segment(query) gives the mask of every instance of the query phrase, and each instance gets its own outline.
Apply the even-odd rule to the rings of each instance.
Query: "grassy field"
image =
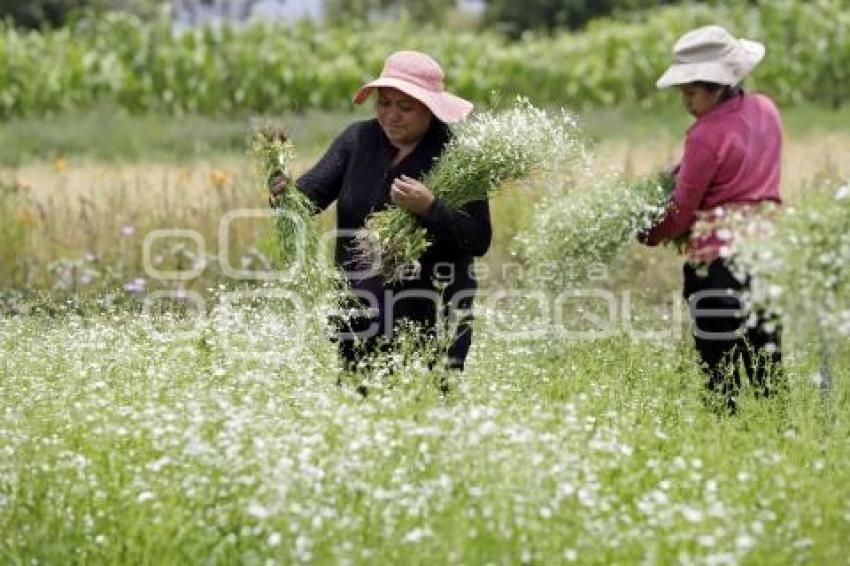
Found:
[[[26,224],[27,242],[18,244],[19,278],[39,287],[52,287],[70,263],[102,274],[103,263],[122,264],[122,276],[128,280],[143,274],[141,253],[144,236],[154,229],[186,229],[196,231],[214,257],[220,246],[219,228],[226,213],[235,209],[258,209],[267,207],[265,191],[254,180],[245,149],[250,120],[216,120],[199,117],[181,119],[116,115],[105,129],[98,113],[73,118],[66,116],[49,121],[23,120],[2,125],[0,132],[0,179],[15,179],[26,188],[26,201],[11,214]],[[595,144],[599,167],[624,170],[627,175],[637,175],[674,164],[680,153],[682,136],[689,119],[678,107],[660,115],[625,109],[594,112],[580,117],[588,137]],[[787,127],[783,190],[790,202],[797,202],[824,178],[850,178],[850,166],[843,157],[850,149],[850,138],[834,112],[812,108],[785,111]],[[503,266],[511,257],[511,240],[528,218],[536,195],[526,190],[505,193],[493,201],[495,243],[485,260],[495,286],[504,282]],[[332,114],[293,115],[280,119],[295,139],[299,156],[295,169],[304,170],[318,157],[329,141],[349,120],[369,115],[364,111],[354,115]],[[672,278],[660,277],[665,292],[678,286],[678,260],[672,252],[653,250],[648,253],[636,246],[636,260],[629,268],[629,284],[640,283],[639,288],[658,288],[658,281],[633,277],[651,267],[649,275],[672,274]],[[261,245],[270,224],[264,218],[234,222],[228,231],[232,263],[251,260],[268,251]],[[213,261],[209,269],[193,285],[199,289],[216,282],[220,275]],[[157,249],[152,255],[162,255],[173,269],[189,259],[175,256],[170,249]],[[319,221],[328,228],[334,224],[331,210]],[[86,256],[100,258],[100,268],[82,260]],[[166,239],[159,244],[174,244]]]
[[[7,168],[35,161],[49,161],[59,157],[73,157],[98,161],[157,161],[176,162],[224,154],[241,153],[246,145],[246,136],[252,117],[236,118],[220,118],[201,116],[130,115],[123,111],[104,106],[95,111],[64,114],[47,118],[20,118],[7,120],[0,125],[0,164]],[[650,111],[629,107],[602,109],[582,113],[580,118],[587,135],[593,140],[626,140],[638,144],[662,138],[675,144],[679,143],[691,119],[677,103],[670,107]],[[299,150],[305,156],[316,156],[342,127],[353,119],[371,117],[372,111],[368,104],[349,113],[309,111],[270,118],[280,120],[298,144]],[[789,137],[830,133],[844,134],[842,112],[815,106],[780,108]]]
[[[846,537],[850,529],[850,425],[847,344],[840,343],[831,360],[833,391],[824,399],[816,388],[823,371],[816,338],[788,333],[787,396],[760,402],[745,388],[738,416],[720,419],[704,407],[702,381],[680,302],[680,259],[670,249],[638,250],[601,287],[611,291],[618,312],[609,325],[594,318],[598,304],[577,305],[562,328],[541,328],[538,306],[499,300],[498,292],[510,279],[499,270],[511,257],[511,239],[528,218],[536,195],[526,190],[503,194],[493,202],[495,245],[484,261],[491,275],[482,279],[474,343],[466,373],[448,375],[451,391],[441,395],[427,353],[403,347],[372,372],[340,379],[334,347],[323,334],[328,302],[312,288],[265,286],[230,289],[214,264],[180,290],[198,293],[205,307],[193,314],[113,308],[84,317],[60,303],[46,314],[0,317],[0,560],[9,563],[145,563],[552,564],[556,563],[835,564],[846,562]],[[0,176],[26,184],[25,197],[9,217],[26,228],[13,259],[31,267],[32,284],[64,295],[106,282],[121,286],[139,277],[144,236],[152,229],[195,229],[214,255],[221,217],[235,208],[266,208],[264,190],[255,184],[243,149],[248,121],[116,116],[107,129],[97,113],[88,116],[11,122],[0,126]],[[687,119],[679,113],[657,116],[627,109],[590,114],[583,119],[603,166],[643,173],[675,161]],[[850,136],[834,113],[812,109],[787,110],[784,193],[798,204],[825,179],[850,178]],[[286,117],[301,154],[297,166],[303,171],[350,115]],[[257,259],[269,220],[258,219],[233,227],[234,262]],[[166,246],[151,253],[164,256],[161,268],[189,268],[199,257],[186,247]],[[365,399],[354,390],[363,381],[371,390]],[[332,225],[332,211],[319,220]]]

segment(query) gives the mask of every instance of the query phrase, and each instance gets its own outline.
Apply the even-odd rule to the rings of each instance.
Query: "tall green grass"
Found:
[[[14,181],[10,182],[0,179],[0,248],[0,265],[4,266],[0,274],[0,288],[28,285],[28,274],[31,268],[28,262],[31,252],[30,245],[31,241],[30,232],[37,223],[37,217],[26,187]]]

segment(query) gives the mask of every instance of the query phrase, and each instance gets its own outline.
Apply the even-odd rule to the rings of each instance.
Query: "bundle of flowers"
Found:
[[[834,191],[821,191],[807,194],[805,203],[796,208],[786,208],[782,214],[761,214],[742,217],[733,212],[729,216],[727,229],[730,237],[730,258],[740,280],[749,276],[749,297],[754,307],[771,315],[790,317],[793,329],[798,333],[819,334],[823,336],[850,336],[850,182]]]
[[[591,186],[584,188],[571,188],[565,191],[554,191],[552,196],[538,204],[534,218],[534,224],[517,237],[522,256],[530,265],[545,266],[548,273],[572,274],[570,278],[582,278],[602,267],[606,268],[616,261],[639,233],[652,227],[663,217],[670,201],[675,182],[671,174],[664,172],[646,176],[630,182],[609,175],[587,181]]]
[[[518,99],[514,105],[503,111],[483,112],[453,127],[452,136],[440,157],[422,182],[450,208],[458,209],[468,203],[489,198],[512,181],[521,181],[553,171],[581,155],[584,150],[576,121],[568,112],[550,113],[535,107],[525,99]],[[414,215],[396,206],[372,214],[367,220],[366,229],[355,242],[364,262],[369,263],[376,258],[380,258],[380,273],[390,282],[398,280],[429,246],[426,230],[422,228]]]
[[[271,198],[270,204],[278,211],[275,217],[276,235],[276,252],[280,254],[280,259],[288,264],[294,261],[311,262],[316,260],[318,253],[319,239],[311,220],[315,209],[311,201],[292,185],[292,165],[295,155],[294,146],[281,129],[265,125],[254,128],[251,143],[251,152],[258,181],[263,184],[264,190],[273,179],[283,179],[287,186],[279,193]]]

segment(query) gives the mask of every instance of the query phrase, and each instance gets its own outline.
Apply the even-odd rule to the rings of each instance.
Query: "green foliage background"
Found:
[[[719,23],[742,36],[758,39],[767,45],[768,55],[749,85],[769,93],[785,105],[808,100],[839,108],[850,69],[850,13],[847,0],[770,0],[753,7],[682,6],[653,10],[632,22],[596,21],[583,33],[560,33],[553,36],[527,35],[515,43],[495,31],[469,32],[423,27],[410,22],[389,22],[326,28],[307,23],[288,28],[263,25],[204,27],[176,34],[168,20],[147,22],[124,12],[82,18],[71,26],[48,32],[21,31],[8,24],[0,24],[0,116],[41,115],[111,103],[133,112],[232,114],[294,110],[351,108],[349,95],[365,80],[379,72],[386,54],[399,48],[421,49],[434,55],[445,67],[450,89],[481,103],[522,94],[538,105],[558,104],[582,109],[620,103],[639,103],[647,107],[670,99],[656,91],[654,83],[669,61],[671,46],[682,32],[702,24]]]
[[[487,0],[483,19],[487,25],[499,27],[513,37],[517,37],[526,30],[581,29],[590,19],[662,5],[677,4],[676,0],[598,0],[591,2],[584,0],[527,0],[520,2],[509,0]]]

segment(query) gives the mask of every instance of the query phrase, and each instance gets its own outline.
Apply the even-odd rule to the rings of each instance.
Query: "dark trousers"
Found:
[[[351,334],[364,333],[364,337],[360,338],[351,336],[338,340],[339,353],[345,369],[353,372],[359,367],[368,366],[377,355],[391,352],[396,346],[396,340],[400,331],[406,326],[418,340],[420,349],[424,349],[438,337],[435,323],[404,317],[396,318],[392,329],[373,335],[365,331],[374,321],[366,317],[350,320],[345,326],[344,332]],[[452,370],[463,371],[467,355],[471,346],[472,332],[472,318],[466,317],[453,326],[448,324],[445,331],[453,334],[447,347],[443,348],[440,356],[445,367]]]
[[[396,347],[399,334],[405,327],[413,332],[407,335],[417,342],[415,347],[422,350],[436,346],[438,350],[437,357],[431,364],[432,368],[438,364],[448,369],[462,371],[471,345],[472,335],[472,296],[466,296],[453,305],[449,293],[443,295],[427,289],[422,293],[392,295],[394,291],[376,287],[370,295],[376,298],[377,311],[371,315],[354,316],[335,322],[340,356],[345,369],[352,372],[364,367],[368,368],[377,355],[390,352]],[[361,301],[357,306],[362,308],[368,306],[366,302]],[[439,309],[441,316],[437,316]]]
[[[740,282],[722,259],[717,259],[707,265],[685,263],[684,268],[684,297],[688,300],[696,346],[707,380],[706,385],[713,398],[728,412],[734,412],[741,385],[740,365],[743,364],[748,379],[757,396],[770,396],[784,385],[781,367],[781,328],[778,320],[768,320],[762,312],[751,311],[745,306],[741,293],[748,288],[748,277]]]

